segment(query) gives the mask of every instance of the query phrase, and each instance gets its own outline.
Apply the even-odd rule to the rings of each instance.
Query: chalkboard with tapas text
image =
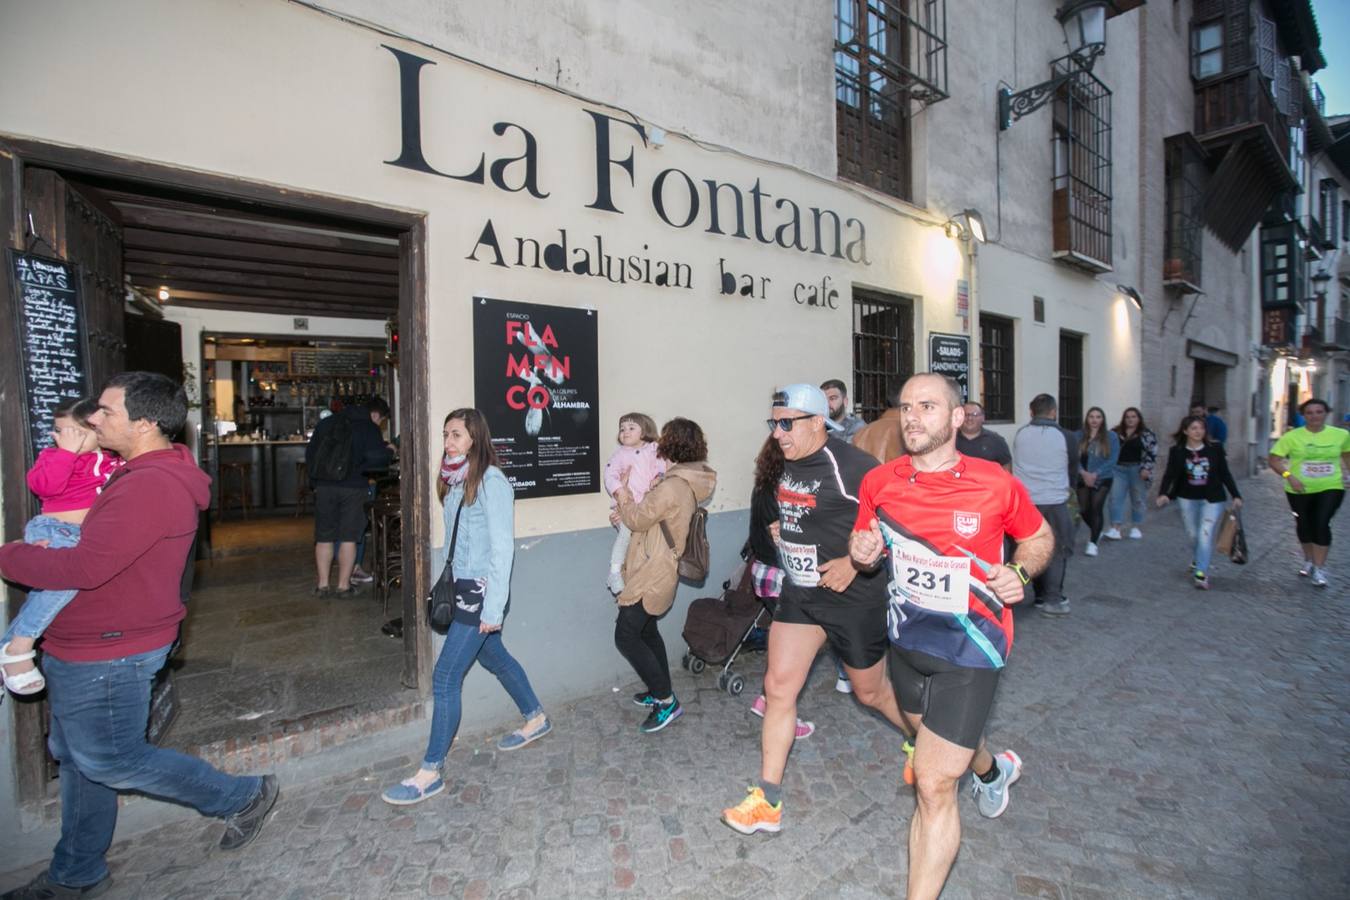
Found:
[[[52,410],[64,400],[89,396],[88,360],[83,311],[77,289],[78,280],[73,266],[65,261],[10,250],[11,270],[16,283],[18,346],[22,364],[22,376],[30,460],[51,444]]]

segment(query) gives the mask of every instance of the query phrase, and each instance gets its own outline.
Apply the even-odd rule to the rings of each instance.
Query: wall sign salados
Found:
[[[78,278],[72,265],[64,261],[11,250],[11,271],[18,288],[18,346],[22,359],[22,382],[28,426],[28,448],[30,460],[51,443],[52,410],[64,400],[89,396],[87,347],[83,311],[78,291]]]

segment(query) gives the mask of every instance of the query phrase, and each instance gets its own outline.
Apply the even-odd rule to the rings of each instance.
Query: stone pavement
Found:
[[[1019,614],[1017,642],[989,731],[992,746],[1017,748],[1027,766],[1003,818],[983,821],[963,794],[964,843],[944,898],[1350,897],[1347,654],[1350,512],[1339,516],[1332,588],[1319,591],[1297,577],[1293,528],[1275,479],[1267,475],[1243,483],[1252,560],[1246,567],[1217,563],[1210,593],[1192,590],[1184,573],[1189,554],[1175,510],[1151,514],[1144,541],[1107,542],[1096,560],[1075,556],[1069,571],[1073,616],[1053,621],[1029,609]],[[642,736],[626,689],[553,709],[555,734],[517,753],[495,753],[490,733],[463,734],[447,763],[449,790],[420,806],[396,810],[379,801],[379,789],[405,775],[423,748],[317,783],[285,785],[277,813],[252,848],[232,856],[212,852],[221,826],[198,818],[118,843],[111,853],[116,898],[203,897],[902,897],[905,874],[904,834],[915,802],[899,781],[899,741],[833,687],[832,673],[821,664],[802,698],[801,713],[820,729],[794,749],[785,785],[785,832],[741,838],[717,822],[719,808],[737,799],[756,770],[758,721],[746,712],[753,693],[735,699],[716,689],[712,673],[676,675],[686,715],[657,736]],[[41,867],[0,875],[0,888],[23,882]],[[751,655],[740,670],[759,683],[763,658]],[[675,648],[680,623],[666,622],[663,631]],[[513,712],[503,694],[502,718]]]

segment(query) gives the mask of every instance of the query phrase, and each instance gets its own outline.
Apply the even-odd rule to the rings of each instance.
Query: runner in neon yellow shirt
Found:
[[[1307,424],[1285,433],[1272,448],[1269,457],[1269,466],[1285,480],[1286,497],[1296,517],[1298,538],[1304,552],[1304,562],[1299,571],[1299,576],[1310,576],[1313,584],[1320,587],[1327,586],[1325,566],[1331,540],[1330,522],[1344,498],[1346,478],[1350,470],[1350,430],[1325,425],[1329,409],[1325,401],[1314,398],[1304,402],[1299,409]]]

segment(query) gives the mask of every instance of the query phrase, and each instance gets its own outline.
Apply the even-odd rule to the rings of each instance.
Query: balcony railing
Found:
[[[1254,125],[1264,125],[1282,160],[1289,160],[1289,135],[1287,126],[1275,106],[1258,68],[1253,67],[1210,80],[1196,86],[1195,123],[1194,134],[1204,144],[1219,143],[1223,138]]]

